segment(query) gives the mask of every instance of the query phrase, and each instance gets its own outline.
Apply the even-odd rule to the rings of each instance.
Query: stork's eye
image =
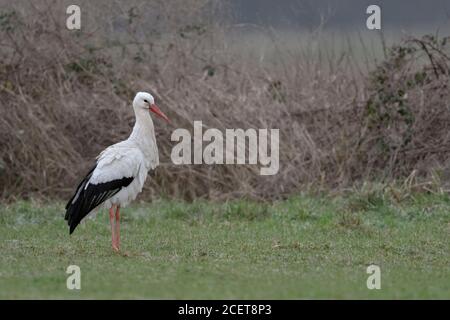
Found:
[[[144,102],[148,103],[148,100],[144,99]]]

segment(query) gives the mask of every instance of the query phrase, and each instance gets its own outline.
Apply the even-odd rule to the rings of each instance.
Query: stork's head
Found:
[[[155,113],[157,116],[161,117],[167,121],[168,122],[170,122],[168,118],[159,108],[155,103],[154,101],[154,97],[150,94],[146,92],[138,92],[135,97],[133,101],[133,107],[136,113],[141,113],[143,110]]]

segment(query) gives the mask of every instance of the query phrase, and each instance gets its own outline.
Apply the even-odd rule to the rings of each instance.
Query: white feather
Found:
[[[145,161],[143,153],[133,141],[126,140],[111,146],[104,150],[98,157],[96,170],[95,169],[89,182],[93,184],[103,183],[114,180],[131,177],[136,177],[141,166],[145,167]]]

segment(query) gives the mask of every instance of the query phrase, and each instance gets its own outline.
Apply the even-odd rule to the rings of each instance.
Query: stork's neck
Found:
[[[159,158],[155,135],[153,122],[150,115],[147,111],[145,114],[136,114],[136,121],[131,134],[128,140],[130,140],[137,144],[138,146],[144,154],[145,158],[149,161],[150,166],[152,167],[159,164]]]

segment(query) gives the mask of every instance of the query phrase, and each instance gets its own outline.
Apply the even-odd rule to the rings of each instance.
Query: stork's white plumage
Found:
[[[113,145],[101,152],[97,159],[96,164],[79,184],[74,195],[67,204],[65,217],[72,233],[83,218],[92,212],[102,204],[109,209],[112,235],[112,245],[114,250],[118,251],[120,247],[120,207],[126,206],[130,201],[134,200],[141,191],[149,171],[155,169],[159,163],[159,158],[152,119],[149,110],[168,121],[168,119],[155,104],[153,96],[145,92],[138,92],[133,101],[133,108],[135,113],[136,121],[132,132],[128,139]]]

